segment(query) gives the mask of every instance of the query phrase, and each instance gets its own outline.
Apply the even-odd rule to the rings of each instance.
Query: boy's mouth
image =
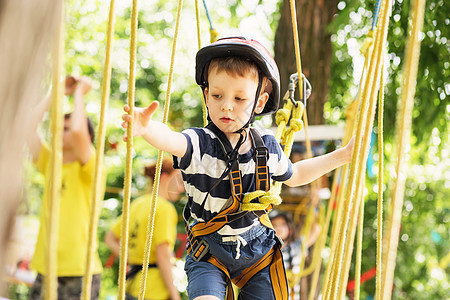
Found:
[[[219,119],[221,122],[225,123],[229,123],[233,121],[231,118],[225,117],[223,117]]]

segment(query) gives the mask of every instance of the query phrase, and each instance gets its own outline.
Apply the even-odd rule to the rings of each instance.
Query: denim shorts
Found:
[[[223,263],[227,268],[231,278],[238,277],[244,269],[250,267],[264,256],[276,243],[274,231],[262,225],[258,225],[241,235],[239,239],[223,237],[216,233],[203,237],[210,247],[209,253],[213,255]],[[187,291],[190,300],[203,295],[212,295],[224,300],[226,294],[227,278],[223,272],[211,263],[204,261],[195,262],[189,254],[186,258],[185,269],[188,279],[188,284]],[[267,266],[252,277],[240,291],[239,299],[259,299],[266,300],[275,299],[269,272],[269,266]]]

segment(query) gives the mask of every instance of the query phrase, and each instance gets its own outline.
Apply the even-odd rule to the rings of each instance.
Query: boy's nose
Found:
[[[232,111],[232,106],[230,102],[228,101],[224,101],[222,105],[222,110],[225,111]]]

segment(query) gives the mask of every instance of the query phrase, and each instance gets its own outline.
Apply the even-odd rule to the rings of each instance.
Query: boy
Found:
[[[233,298],[230,281],[241,287],[239,299],[288,299],[287,287],[280,247],[281,243],[276,239],[273,229],[262,218],[267,210],[245,212],[239,209],[242,196],[257,189],[268,190],[267,173],[255,171],[255,165],[268,168],[269,177],[273,180],[281,181],[291,186],[307,184],[322,175],[350,161],[353,142],[343,148],[326,155],[292,164],[282,151],[274,136],[268,132],[259,133],[248,128],[256,115],[270,114],[277,110],[279,99],[279,75],[276,63],[265,48],[256,41],[242,38],[224,38],[199,50],[196,60],[196,81],[202,88],[211,123],[205,128],[192,128],[179,133],[171,130],[163,123],[151,120],[158,103],[154,101],[148,108],[136,108],[133,116],[124,114],[122,127],[127,128],[129,122],[134,122],[134,136],[141,136],[154,147],[174,155],[174,165],[181,169],[188,199],[184,215],[187,223],[191,217],[195,221],[187,227],[189,242],[185,268],[188,278],[188,289],[189,299],[224,299],[226,294],[229,300]],[[129,112],[129,107],[125,105],[124,110]]]
[[[96,155],[93,145],[94,137],[94,127],[86,115],[84,97],[91,90],[91,80],[85,77],[77,78],[67,75],[65,83],[65,94],[68,96],[73,94],[74,104],[73,112],[65,115],[62,153],[63,159],[59,217],[57,255],[58,299],[81,299],[82,281],[85,271],[88,240],[90,210],[92,203],[92,189],[94,178],[95,159]],[[46,261],[46,255],[48,230],[47,223],[49,207],[49,187],[52,180],[48,178],[51,155],[51,150],[47,144],[43,142],[37,130],[38,126],[50,104],[50,98],[41,102],[35,113],[33,123],[36,130],[30,134],[27,142],[33,161],[40,172],[47,177],[45,186],[40,218],[40,226],[34,254],[31,264],[32,269],[36,270],[38,274],[29,294],[29,300],[42,299],[44,294],[43,283],[47,272]],[[91,299],[98,299],[100,287],[102,267],[97,251],[95,251],[91,293]]]
[[[149,267],[146,280],[145,299],[162,299],[181,300],[180,295],[173,282],[172,266],[173,251],[176,239],[178,218],[176,210],[172,202],[177,200],[180,194],[184,191],[180,171],[173,168],[171,159],[164,159],[161,168],[160,182],[158,190],[157,214],[154,223],[154,231],[150,254]],[[126,277],[126,292],[125,299],[130,300],[138,299],[140,286],[147,233],[147,226],[152,194],[152,185],[147,193],[131,202],[129,218],[130,222],[129,235],[128,263],[131,268]],[[104,240],[114,255],[119,256],[120,252],[120,241],[122,221],[121,215],[106,234]],[[156,163],[145,168],[145,175],[153,180],[156,170]]]

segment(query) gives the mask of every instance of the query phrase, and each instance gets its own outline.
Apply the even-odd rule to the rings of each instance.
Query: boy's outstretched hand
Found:
[[[345,147],[344,147],[346,154],[346,159],[347,163],[350,163],[352,159],[352,155],[355,141],[355,136],[352,136],[352,137]]]
[[[158,107],[160,102],[154,100],[149,106],[145,108],[135,107],[132,117],[129,113],[130,109],[129,105],[125,105],[124,110],[128,114],[123,114],[122,118],[124,122],[122,124],[122,128],[128,128],[129,123],[133,121],[133,136],[141,136],[145,134],[148,129],[147,127],[152,120],[152,116]],[[125,131],[124,141],[127,141],[127,134]]]

